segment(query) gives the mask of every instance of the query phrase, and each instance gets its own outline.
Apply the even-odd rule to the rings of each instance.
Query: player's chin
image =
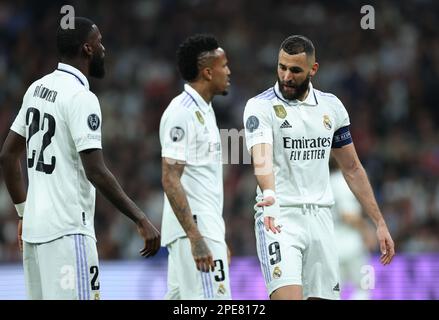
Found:
[[[223,88],[220,92],[221,95],[224,96],[228,95],[229,92],[228,87],[224,87],[226,88]]]
[[[296,95],[296,90],[295,88],[283,86],[282,91],[281,89],[282,94],[286,99],[291,100],[295,99]]]
[[[228,94],[229,93],[230,83],[231,82],[227,82],[227,84],[226,84],[221,92],[222,95],[224,96]]]

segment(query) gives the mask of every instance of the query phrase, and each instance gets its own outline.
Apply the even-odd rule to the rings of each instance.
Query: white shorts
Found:
[[[225,243],[204,238],[213,256],[215,267],[214,271],[209,273],[198,271],[192,254],[189,238],[185,237],[176,240],[167,246],[169,252],[168,261],[168,291],[164,299],[175,300],[197,300],[218,299],[231,300],[228,259],[227,254],[227,247]]]
[[[26,288],[28,299],[71,300],[94,300],[100,298],[99,293],[99,270],[97,249],[94,239],[88,236],[77,234],[65,236],[50,242],[36,244],[23,241],[23,259]]]
[[[289,285],[302,285],[304,299],[311,297],[326,299],[340,299],[338,258],[337,256],[332,215],[329,207],[305,206],[307,207],[282,207],[280,216],[276,221],[277,225],[282,225],[281,232],[276,234],[265,230],[262,216],[257,216],[255,223],[255,231],[257,243],[257,251],[269,296],[278,288]]]

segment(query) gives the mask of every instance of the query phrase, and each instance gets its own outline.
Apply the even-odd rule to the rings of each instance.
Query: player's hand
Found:
[[[22,224],[23,220],[21,218],[18,222],[17,232],[17,236],[19,248],[20,252],[23,252],[23,248],[22,233]]]
[[[275,198],[270,196],[266,197],[264,197],[264,199],[256,204],[256,206],[261,207],[263,208],[264,212],[264,223],[266,230],[267,231],[271,230],[274,234],[282,232],[281,231],[281,226],[276,225],[275,220],[275,219],[272,215],[276,214],[280,214],[277,212],[273,212],[280,210],[278,206],[274,206],[275,202]]]
[[[231,251],[228,245],[227,247],[227,255],[228,263],[229,267],[231,263],[231,258],[232,256]]]
[[[139,233],[144,240],[144,249],[140,250],[140,254],[145,257],[150,257],[155,255],[159,251],[160,247],[160,232],[153,226],[149,220],[145,217],[144,219],[140,220],[137,224],[137,229]]]
[[[190,239],[191,245],[191,249],[194,260],[196,264],[197,269],[204,272],[214,271],[214,267],[215,267],[212,254],[206,243],[202,237],[194,239]]]
[[[280,225],[276,225],[275,220],[275,218],[271,217],[264,217],[264,223],[266,230],[267,231],[271,230],[274,234],[282,232],[281,231],[281,227]]]
[[[378,224],[377,230],[376,232],[379,243],[381,254],[380,260],[383,265],[385,265],[390,264],[395,254],[394,243],[389,232],[387,227],[385,223],[384,222]]]

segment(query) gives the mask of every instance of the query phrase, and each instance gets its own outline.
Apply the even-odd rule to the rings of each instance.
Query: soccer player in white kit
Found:
[[[102,37],[96,25],[87,18],[76,17],[74,29],[59,28],[57,34],[57,46],[61,60],[56,70],[36,81],[30,86],[24,96],[21,108],[4,143],[1,153],[1,164],[7,187],[19,215],[18,238],[23,257],[26,291],[29,299],[77,299],[81,300],[100,299],[99,266],[94,227],[95,187],[122,212],[135,222],[140,235],[144,238],[145,247],[139,252],[144,256],[153,256],[160,249],[160,235],[144,214],[127,196],[104,163],[101,142],[102,117],[98,99],[89,89],[88,77],[102,78],[105,74],[104,63],[105,50],[101,42]],[[25,149],[29,182],[27,193],[24,186],[20,160]]]
[[[244,113],[244,123],[247,148],[251,154],[258,184],[255,223],[258,255],[270,299],[339,299],[339,275],[331,209],[334,202],[330,185],[328,161],[331,151],[338,163],[351,189],[375,224],[382,254],[381,263],[389,264],[394,254],[394,244],[375,199],[365,171],[358,158],[350,135],[348,114],[340,100],[333,95],[314,89],[310,81],[317,71],[319,66],[315,59],[315,50],[311,41],[306,36],[289,36],[281,45],[278,58],[278,80],[275,85],[248,101]]]
[[[162,224],[162,245],[167,247],[169,252],[168,261],[168,289],[165,299],[231,299],[228,257],[228,250],[225,240],[225,224],[222,216],[223,204],[223,189],[221,141],[212,104],[212,100],[215,95],[225,95],[230,84],[229,79],[230,73],[225,52],[220,48],[216,39],[210,35],[195,35],[186,39],[179,47],[177,53],[177,64],[182,77],[186,82],[183,92],[173,99],[163,114],[160,123],[160,139],[162,150],[162,182],[165,193]]]
[[[365,273],[370,257],[369,250],[373,249],[376,245],[373,231],[364,217],[363,218],[361,205],[350,190],[341,170],[335,169],[330,172],[330,180],[335,203],[332,210],[334,221],[334,230],[340,270],[340,290],[342,291],[348,284],[352,284],[353,290],[349,299],[354,300],[369,300],[369,288],[362,286],[362,279]]]

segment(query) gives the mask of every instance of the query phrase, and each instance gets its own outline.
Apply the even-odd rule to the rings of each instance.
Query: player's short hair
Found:
[[[57,49],[60,57],[73,58],[77,56],[80,52],[80,50],[84,43],[86,42],[94,24],[94,22],[89,19],[82,17],[75,17],[75,27],[72,29],[65,28],[65,29],[60,26],[58,27],[56,40],[57,44]]]
[[[199,71],[199,59],[204,53],[218,49],[219,47],[217,39],[213,35],[207,34],[198,34],[189,37],[180,45],[177,51],[177,63],[179,71],[183,79],[189,82],[195,80],[198,75]]]
[[[294,35],[287,37],[282,43],[279,49],[283,49],[287,54],[292,55],[298,54],[304,52],[305,52],[307,56],[313,56],[315,53],[315,49],[313,44],[311,40],[306,37],[302,35]]]

